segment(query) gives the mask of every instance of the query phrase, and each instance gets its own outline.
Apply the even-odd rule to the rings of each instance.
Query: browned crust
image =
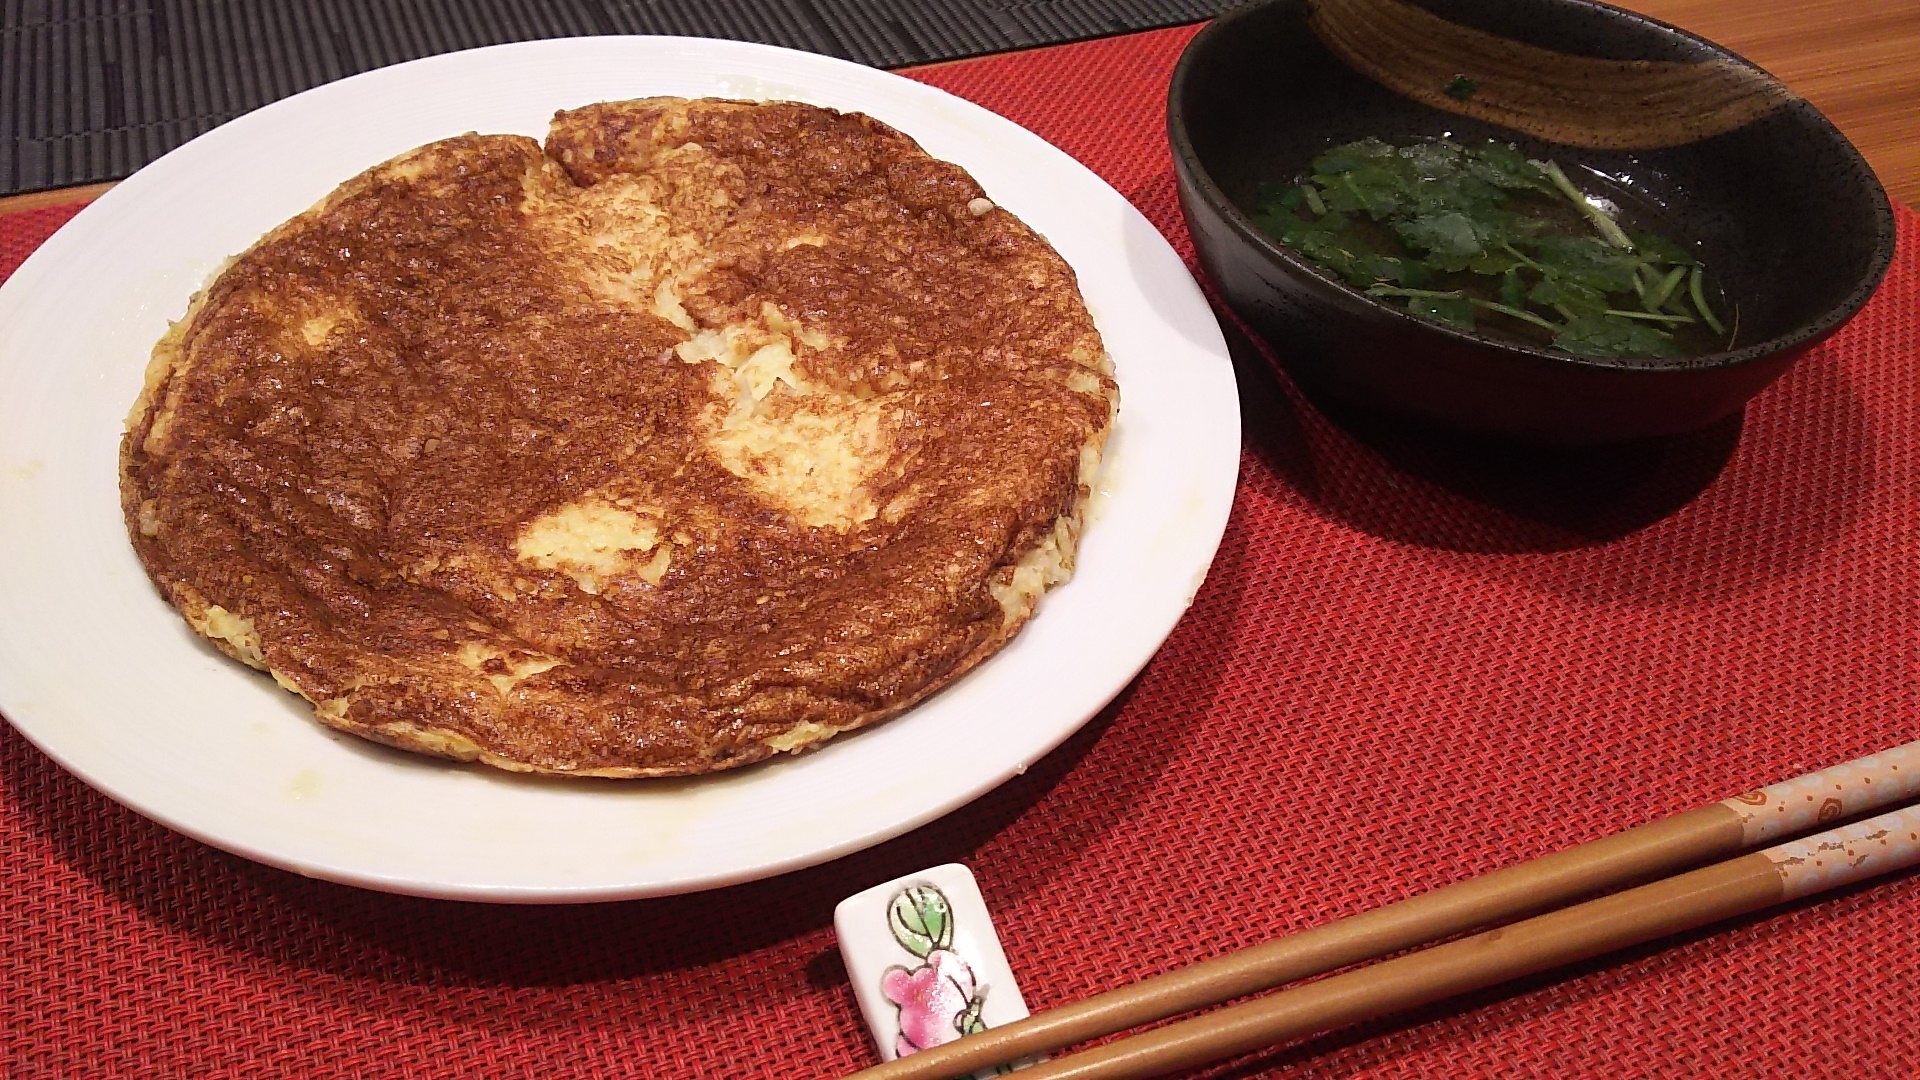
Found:
[[[518,771],[602,778],[686,775],[746,764],[897,716],[993,655],[1027,622],[1033,606],[1007,592],[1018,568],[1028,593],[1063,576],[1118,395],[1069,268],[1004,210],[981,211],[973,181],[874,120],[809,107],[653,99],[561,113],[546,149],[516,137],[467,136],[427,146],[360,175],[225,267],[158,346],[121,446],[122,500],[132,540],[151,576],[199,634],[312,702],[321,723],[391,746]],[[596,220],[596,196],[637,184],[698,231],[716,265],[682,283],[688,321],[715,327],[768,316],[819,329],[804,347],[793,329],[794,395],[832,398],[851,416],[882,402],[867,477],[817,519],[779,504],[777,458],[712,459],[724,412],[704,368],[671,352],[691,334],[639,297],[608,294],[626,263],[564,246]],[[526,560],[526,522],[541,512],[602,498],[655,515],[674,559],[656,582],[639,580],[634,560],[605,581]],[[440,391],[416,372],[376,388],[333,389],[370,365],[404,366],[500,346],[518,367],[453,366],[444,380],[512,375],[507,390]],[[561,397],[608,385],[613,420],[564,408],[498,411],[524,395],[516,379]],[[539,295],[481,330],[439,330],[392,345],[423,309],[461,327],[531,292]],[[434,462],[435,442],[492,457],[497,475]],[[355,338],[298,339],[337,300]],[[386,394],[401,406],[379,422],[314,424],[327,410],[379,409]],[[575,473],[638,445],[646,454],[567,492]],[[539,459],[538,442],[575,433],[574,458]],[[636,401],[659,410],[639,437],[623,415]],[[532,433],[536,449],[501,450],[525,413]],[[967,395],[1002,399],[984,419],[958,407]],[[449,507],[430,505],[436,482],[465,532],[449,540]],[[624,366],[591,368],[613,347],[633,353]],[[1032,568],[1043,549],[1059,556],[1052,576]],[[420,438],[448,416],[470,427]],[[779,230],[826,241],[782,247]],[[797,408],[776,383],[767,408]],[[303,396],[285,388],[306,377],[318,388]],[[732,202],[700,209],[717,186]]]

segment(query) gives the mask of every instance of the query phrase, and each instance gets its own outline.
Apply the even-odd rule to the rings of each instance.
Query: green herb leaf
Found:
[[[1346,220],[1340,214],[1331,213],[1317,220],[1306,220],[1290,214],[1262,218],[1257,222],[1263,230],[1340,276],[1363,286],[1373,279],[1358,269],[1358,265],[1365,257],[1378,254],[1360,242],[1346,227]]]
[[[1319,174],[1335,174],[1350,171],[1361,166],[1395,160],[1399,156],[1395,148],[1381,140],[1371,137],[1333,147],[1316,157],[1312,163],[1312,172]]]
[[[1449,298],[1416,296],[1408,299],[1407,310],[1413,314],[1433,319],[1466,329],[1472,329],[1474,325],[1474,307],[1470,300],[1463,298]]]
[[[1555,336],[1554,347],[1580,355],[1609,358],[1651,357],[1658,358],[1677,358],[1683,354],[1671,335],[1662,330],[1631,320],[1608,315],[1587,315],[1572,320]]]
[[[1341,212],[1364,212],[1377,220],[1385,218],[1411,204],[1407,179],[1391,166],[1364,163],[1338,173],[1317,173],[1312,177],[1329,209]]]
[[[1291,186],[1269,193],[1265,193],[1259,205],[1262,212],[1269,213],[1279,210],[1290,212],[1299,210],[1305,203],[1305,188],[1298,186]]]
[[[1602,314],[1611,306],[1604,292],[1575,280],[1549,277],[1536,283],[1526,297],[1537,304],[1568,312],[1574,317]]]
[[[1512,308],[1527,307],[1527,280],[1520,276],[1520,268],[1516,266],[1500,276],[1500,302]]]
[[[1678,244],[1655,234],[1632,232],[1628,234],[1633,241],[1636,251],[1644,261],[1653,264],[1671,266],[1689,266],[1696,265],[1697,260]]]
[[[1631,253],[1589,236],[1545,235],[1530,239],[1526,245],[1532,257],[1548,276],[1576,282],[1604,292],[1632,292],[1638,259]]]
[[[1451,178],[1460,172],[1465,148],[1445,138],[1412,143],[1399,149],[1397,153],[1419,179],[1431,181]]]
[[[1536,165],[1512,145],[1489,141],[1467,151],[1467,169],[1473,176],[1502,188],[1552,192],[1556,190],[1550,178]]]
[[[1360,259],[1355,266],[1358,271],[1375,282],[1393,281],[1409,287],[1418,287],[1426,284],[1431,278],[1431,272],[1420,262],[1392,256],[1374,255]]]
[[[1461,260],[1464,269],[1464,260],[1487,254],[1487,247],[1474,219],[1462,213],[1450,212],[1437,215],[1419,217],[1410,221],[1393,223],[1394,230],[1410,247]]]
[[[1421,140],[1399,148],[1370,137],[1330,148],[1314,158],[1311,172],[1291,186],[1259,185],[1254,220],[1260,228],[1339,278],[1379,298],[1403,300],[1414,314],[1462,327],[1473,327],[1476,307],[1494,315],[1496,328],[1551,334],[1562,349],[1591,356],[1676,356],[1678,345],[1662,327],[1694,319],[1716,323],[1690,251],[1657,235],[1624,232],[1602,205],[1587,197],[1555,162],[1530,160],[1515,146],[1490,140],[1472,147],[1446,139]]]
[[[1527,265],[1525,260],[1497,244],[1497,237],[1488,237],[1485,242],[1490,246],[1486,254],[1468,259],[1464,268],[1474,273],[1491,277],[1500,277],[1511,271]]]
[[[1414,287],[1425,283],[1431,275],[1418,261],[1380,253],[1353,231],[1347,218],[1334,212],[1317,219],[1305,219],[1289,214],[1256,218],[1256,226],[1356,286],[1363,288],[1376,282],[1391,281]]]
[[[1275,183],[1271,181],[1262,180],[1256,182],[1254,186],[1255,205],[1261,208],[1297,185]]]

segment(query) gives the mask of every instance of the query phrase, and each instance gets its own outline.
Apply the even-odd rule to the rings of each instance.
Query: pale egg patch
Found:
[[[487,678],[501,695],[508,695],[522,681],[559,666],[565,662],[558,658],[524,650],[503,650],[483,642],[466,642],[456,654],[456,658],[464,667]]]
[[[892,444],[884,402],[813,384],[795,369],[799,348],[822,350],[836,345],[831,338],[786,316],[777,306],[766,303],[756,321],[702,330],[675,348],[676,355],[686,363],[712,363],[714,393],[732,406],[720,414],[706,441],[722,467],[749,483],[758,495],[808,525],[846,530],[873,519],[877,513],[869,482],[891,458]]]
[[[663,540],[657,512],[638,512],[597,500],[582,500],[567,504],[526,524],[516,542],[516,559],[533,567],[568,574],[585,593],[598,594],[607,582],[617,578],[634,577],[657,586],[670,567],[673,544]]]

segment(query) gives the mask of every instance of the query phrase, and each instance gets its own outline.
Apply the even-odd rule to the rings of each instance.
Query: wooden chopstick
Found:
[[[1920,792],[1920,740],[1576,846],[1572,848],[1122,987],[856,1073],[858,1080],[942,1080],[1174,1016],[1489,925],[1548,910],[1578,899],[1719,859],[1822,823],[1889,806]],[[1140,1038],[1151,1038],[1186,1027],[1181,1023]],[[1203,1023],[1231,1013],[1231,1009],[1188,1023]],[[1098,1053],[1136,1042],[1131,1038],[1102,1048]],[[1291,997],[1284,993],[1240,1009]],[[1206,1041],[1229,1038],[1210,1029]],[[1694,926],[1726,916],[1709,914]],[[1264,1036],[1247,1049],[1275,1041]]]
[[[1022,1070],[1023,1080],[1141,1080],[1456,996],[1920,863],[1920,806],[1912,806],[1837,829],[1311,983]]]

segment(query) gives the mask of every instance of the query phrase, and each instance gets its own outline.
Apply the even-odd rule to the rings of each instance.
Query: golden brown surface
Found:
[[[199,632],[310,700],[323,723],[398,746],[536,772],[626,776],[700,772],[746,763],[893,715],[997,650],[1070,567],[1079,516],[1116,399],[1101,344],[1063,261],[959,170],[870,119],[809,107],[652,99],[560,113],[544,149],[526,137],[469,135],[434,144],[371,169],[227,267],[158,348],[123,447],[123,493],[132,539],[150,573]]]

